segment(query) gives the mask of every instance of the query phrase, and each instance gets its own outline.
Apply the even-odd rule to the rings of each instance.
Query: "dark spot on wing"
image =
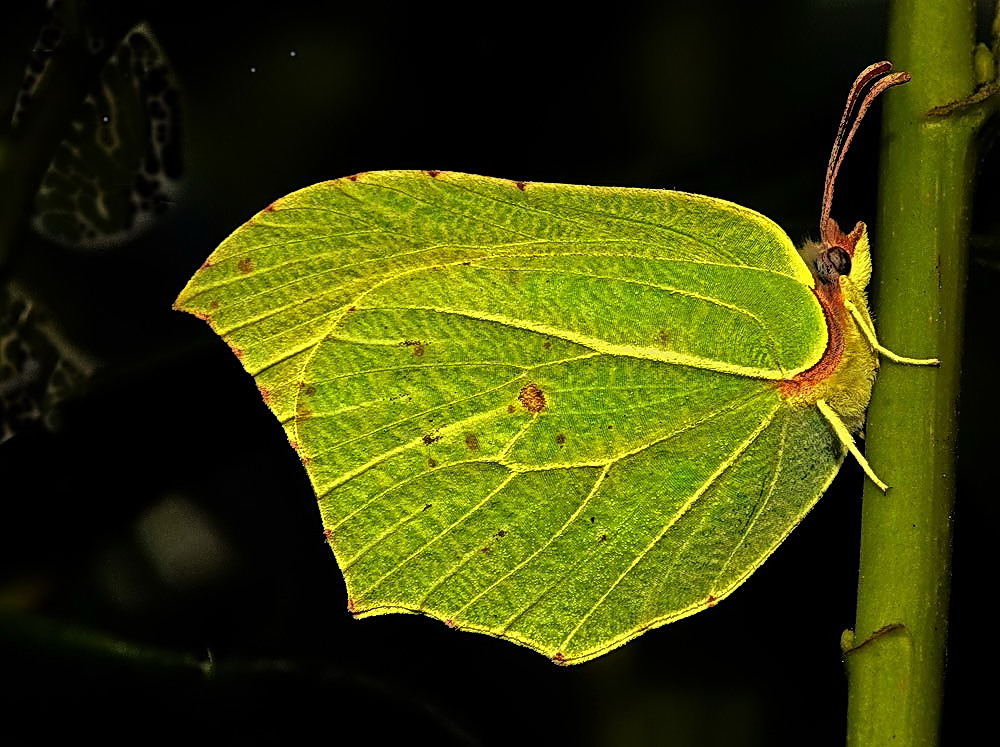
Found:
[[[471,433],[466,435],[465,440],[465,444],[467,448],[471,451],[477,451],[480,447],[478,438],[475,434]]]
[[[422,436],[422,441],[425,445],[429,445],[434,443],[440,440],[441,436],[436,436],[432,434],[426,434]]]
[[[219,308],[220,304],[218,300],[214,299],[210,301],[209,306],[210,309],[214,310]]]
[[[551,341],[547,340],[542,344],[543,349],[547,349],[546,350],[551,348]]]
[[[541,412],[546,408],[547,404],[546,398],[542,390],[535,383],[528,383],[522,387],[519,393],[518,398],[521,404],[527,412],[536,413]]]
[[[413,354],[415,357],[419,357],[423,356],[425,349],[423,343],[417,340],[405,340],[402,344],[403,346],[412,347],[413,349]]]
[[[558,445],[562,446],[566,442],[566,437],[564,433],[560,433],[555,436],[555,440]]]
[[[252,260],[248,256],[238,261],[237,267],[240,273],[247,274],[251,272],[254,268]]]
[[[427,463],[428,467],[432,469],[436,467],[438,465],[437,464],[436,460],[432,458],[428,458]]]
[[[527,183],[528,182],[522,181],[513,181],[514,185],[521,191],[525,191]]]
[[[425,170],[424,174],[426,174],[432,178],[436,178],[441,172],[437,170]]]

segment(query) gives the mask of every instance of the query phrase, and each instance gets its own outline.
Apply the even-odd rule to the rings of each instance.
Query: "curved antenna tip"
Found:
[[[889,74],[893,64],[885,59],[868,66],[859,74],[852,85],[836,135],[828,164],[824,187],[820,224],[821,239],[829,246],[838,245],[847,238],[836,223],[830,216],[834,185],[842,162],[861,121],[875,99],[887,89],[911,81],[909,72],[901,71]],[[853,247],[842,247],[849,252],[853,254]]]

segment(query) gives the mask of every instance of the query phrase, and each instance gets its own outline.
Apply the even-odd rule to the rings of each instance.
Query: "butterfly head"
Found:
[[[808,263],[819,286],[828,286],[840,282],[840,278],[848,278],[854,287],[863,291],[869,281],[872,269],[866,225],[859,221],[851,232],[845,234],[831,215],[832,201],[837,174],[860,123],[876,98],[887,89],[908,82],[911,76],[905,72],[891,73],[892,65],[886,60],[869,66],[861,72],[852,85],[838,129],[828,164],[824,188],[820,225],[821,242],[803,247],[803,257]]]
[[[841,278],[848,278],[852,285],[862,290],[867,287],[872,271],[872,265],[867,228],[863,222],[858,222],[852,231],[846,234],[842,233],[836,223],[830,220],[837,233],[835,237],[812,243],[801,250],[803,258],[807,263],[814,277],[818,287],[829,286],[839,283]]]

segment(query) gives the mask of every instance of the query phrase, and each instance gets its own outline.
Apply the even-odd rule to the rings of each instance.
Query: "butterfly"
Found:
[[[835,179],[859,124],[877,95],[910,78],[882,61],[865,69],[851,88],[827,169],[818,240],[797,250],[783,230],[760,213],[723,200],[675,191],[543,184],[436,171],[374,171],[318,184],[280,198],[238,229],[213,252],[178,297],[176,307],[204,319],[232,347],[296,448],[315,489],[327,537],[346,579],[349,611],[359,617],[396,612],[425,613],[458,628],[510,639],[566,664],[593,659],[648,630],[715,605],[757,569],[817,502],[851,452],[878,486],[886,488],[855,445],[881,356],[907,364],[934,364],[892,354],[877,339],[864,292],[872,270],[867,229],[862,222],[845,234],[830,216]]]

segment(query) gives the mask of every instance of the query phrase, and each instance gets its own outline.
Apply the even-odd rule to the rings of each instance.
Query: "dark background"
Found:
[[[212,738],[234,743],[379,742],[431,739],[443,744],[719,745],[842,744],[846,685],[838,638],[853,622],[862,473],[850,459],[818,507],[744,587],[715,609],[653,631],[592,663],[561,669],[530,650],[409,615],[353,621],[305,474],[251,380],[208,326],[169,307],[189,277],[227,234],[273,199],[317,181],[375,169],[441,169],[534,181],[673,188],[725,198],[772,216],[797,241],[816,236],[824,167],[848,86],[860,68],[885,56],[886,9],[883,3],[786,0],[780,2],[618,3],[592,13],[578,5],[557,9],[542,3],[487,4],[465,12],[374,3],[323,5],[287,0],[256,10],[239,3],[146,3],[146,15],[173,67],[183,102],[184,189],[164,220],[133,241],[99,252],[64,249],[25,232],[17,272],[66,337],[99,364],[87,389],[64,407],[59,428],[27,427],[0,448],[0,739],[22,745],[90,735],[111,742]],[[992,696],[977,680],[996,671],[991,618],[980,613],[998,513],[992,468],[996,441],[995,313],[986,295],[999,278],[983,233],[997,237],[998,155],[984,155],[976,209],[977,245],[987,246],[971,272],[944,743],[968,729],[990,729]],[[875,217],[879,112],[877,106],[849,156],[835,199],[834,216],[845,226]],[[6,62],[31,48],[31,7],[0,30]],[[212,658],[214,674],[206,678],[197,664]],[[119,655],[101,652],[121,640]]]

